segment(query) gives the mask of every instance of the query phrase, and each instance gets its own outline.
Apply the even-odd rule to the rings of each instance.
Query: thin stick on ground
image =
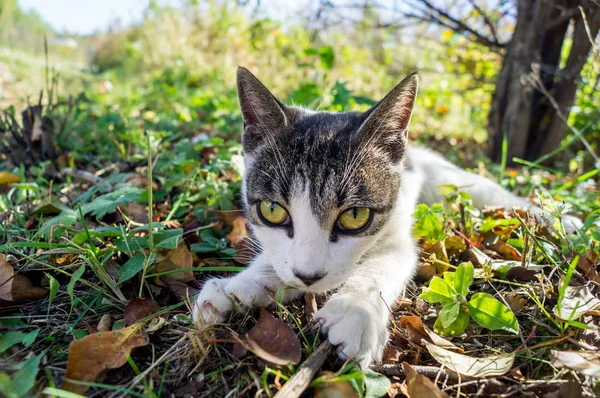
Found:
[[[277,393],[274,398],[294,398],[299,397],[306,389],[327,358],[334,352],[334,346],[327,341],[324,341],[306,360],[295,373],[284,385]]]

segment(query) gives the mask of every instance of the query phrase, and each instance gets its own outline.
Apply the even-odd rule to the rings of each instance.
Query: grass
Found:
[[[57,139],[64,165],[95,175],[94,182],[75,174],[66,175],[52,169],[52,162],[38,162],[26,168],[0,159],[0,170],[17,175],[20,182],[0,185],[0,249],[14,273],[21,276],[21,296],[11,301],[0,301],[1,330],[26,334],[38,331],[32,344],[16,343],[0,353],[0,391],[7,396],[35,396],[44,393],[59,397],[73,397],[60,389],[66,375],[70,342],[92,334],[122,330],[135,298],[151,301],[157,306],[137,316],[150,342],[127,353],[125,365],[109,369],[88,384],[87,396],[130,396],[163,397],[188,393],[203,396],[273,396],[298,367],[273,367],[251,353],[237,353],[233,341],[256,324],[257,311],[239,312],[220,325],[198,327],[191,322],[188,300],[208,277],[230,275],[243,269],[255,251],[235,235],[236,221],[241,216],[239,163],[241,122],[234,92],[215,71],[190,72],[189,68],[169,66],[149,74],[133,85],[118,79],[112,92],[92,84],[70,114],[64,134]],[[500,353],[517,353],[514,366],[522,376],[511,373],[495,380],[508,392],[528,384],[539,397],[551,387],[574,380],[586,397],[598,392],[597,380],[552,363],[551,350],[593,351],[599,342],[582,324],[597,330],[598,318],[593,311],[576,319],[559,319],[554,310],[570,299],[566,292],[569,283],[587,286],[594,299],[599,297],[594,274],[582,267],[588,262],[594,270],[600,243],[598,169],[584,170],[584,159],[569,171],[558,162],[559,171],[532,162],[517,170],[506,167],[506,148],[503,144],[503,165],[483,167],[482,146],[464,137],[451,137],[450,141],[421,133],[416,141],[443,152],[450,159],[494,179],[519,194],[534,197],[534,190],[549,192],[546,207],[556,217],[562,211],[553,200],[568,200],[575,214],[586,221],[583,229],[573,236],[542,228],[533,218],[521,213],[474,210],[469,197],[452,188],[443,208],[423,209],[430,229],[415,238],[422,253],[417,277],[391,314],[394,326],[403,324],[407,317],[417,317],[432,330],[442,307],[416,299],[434,274],[451,273],[468,260],[476,267],[471,293],[489,293],[512,310],[520,326],[520,335],[488,330],[471,321],[464,333],[446,338],[470,356],[483,357]],[[390,392],[407,380],[398,370],[404,361],[423,371],[425,367],[441,368],[409,327],[396,327],[385,355],[385,366],[379,368],[390,382]],[[334,388],[346,382],[361,393],[376,391],[373,375],[331,356],[321,369],[333,374],[319,374],[310,388]],[[303,299],[284,306],[277,303],[272,311],[293,330],[303,344],[302,361],[314,351],[323,334],[310,328]],[[327,99],[323,108],[335,110],[365,107],[354,99],[339,99],[332,90],[313,97],[307,85],[297,81],[289,98]],[[471,384],[434,381],[453,396],[475,393],[489,378]],[[67,106],[63,96],[47,116],[61,121]],[[425,94],[423,121],[438,102]],[[569,141],[551,156],[571,157]],[[47,205],[53,197],[65,208]],[[18,391],[13,388],[16,378],[24,382]],[[428,124],[415,120],[422,133]],[[434,125],[442,125],[445,119],[438,115]],[[85,76],[94,80],[106,76]]]

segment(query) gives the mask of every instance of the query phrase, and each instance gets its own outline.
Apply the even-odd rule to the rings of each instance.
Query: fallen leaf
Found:
[[[163,259],[158,262],[156,269],[157,273],[173,271],[178,271],[163,275],[164,276],[168,276],[169,279],[182,282],[187,282],[195,280],[193,272],[188,268],[192,268],[194,259],[193,255],[189,250],[185,242],[183,240],[178,243],[176,248],[168,251]],[[156,280],[157,284],[162,285],[161,279],[157,276]]]
[[[495,243],[489,245],[489,248],[498,253],[501,257],[505,259],[517,261],[521,261],[522,257],[518,250],[509,244],[499,238]]]
[[[519,281],[530,282],[534,282],[538,281],[537,275],[539,271],[526,267],[520,266],[518,267],[514,267],[508,270],[506,274],[506,279],[510,280]]]
[[[12,267],[8,262],[5,255],[0,253],[0,299],[8,301],[12,301],[12,291],[14,271]]]
[[[505,300],[509,306],[512,311],[516,314],[520,312],[527,302],[527,299],[526,299],[521,296],[516,292],[508,292],[503,295]]]
[[[561,351],[551,350],[551,356],[552,364],[557,367],[566,367],[588,376],[595,377],[600,377],[600,352],[596,351]]]
[[[131,325],[139,320],[149,316],[159,311],[160,307],[155,303],[147,299],[135,298],[129,302],[125,309],[124,314],[124,320],[127,325]]]
[[[32,301],[36,301],[48,295],[49,290],[44,288],[34,286],[30,280],[26,276],[19,274],[13,276],[12,281],[11,292],[12,300],[6,301],[0,298],[0,306],[7,303],[18,303]]]
[[[439,389],[429,378],[416,372],[407,362],[403,362],[402,367],[407,380],[407,393],[410,398],[450,398],[447,394]]]
[[[0,172],[0,186],[3,185],[8,185],[14,183],[20,182],[20,178],[16,175],[8,172]]]
[[[481,250],[475,247],[469,247],[463,254],[463,260],[472,262],[473,265],[478,266],[482,266],[492,260],[488,255]]]
[[[260,317],[257,323],[249,332],[244,335],[244,339],[247,344],[249,349],[256,355],[265,360],[276,365],[287,365],[288,363],[297,364],[301,358],[301,348],[299,339],[289,325],[282,321],[275,318],[263,307],[260,308]]]
[[[450,351],[429,342],[423,342],[430,354],[441,364],[458,373],[466,376],[479,377],[500,376],[505,374],[510,371],[513,365],[515,357],[514,353],[486,357],[480,358],[476,358]]]
[[[232,246],[238,244],[248,236],[248,232],[246,226],[247,219],[242,216],[235,218],[232,223],[233,227],[231,232],[227,236],[227,238],[230,242]]]
[[[96,328],[97,332],[106,332],[110,330],[111,322],[111,318],[110,314],[104,314],[101,318]]]
[[[239,359],[244,358],[247,354],[248,351],[245,345],[238,342],[237,342],[233,344],[232,352],[232,356],[237,359]]]
[[[118,208],[128,217],[134,221],[139,223],[146,224],[148,221],[148,211],[146,206],[136,202],[130,202],[126,205],[122,205]]]
[[[403,315],[400,320],[400,327],[407,329],[408,339],[412,342],[419,345],[424,345],[424,342],[429,342],[441,347],[459,352],[463,352],[462,348],[458,347],[449,341],[440,336],[423,324],[421,318],[417,316],[413,316]]]
[[[358,397],[358,395],[349,382],[345,380],[335,380],[340,377],[331,371],[322,371],[316,376],[325,380],[330,379],[333,381],[319,383],[315,388],[314,398],[335,398]]]
[[[600,308],[600,300],[595,297],[589,290],[587,286],[583,285],[581,286],[567,286],[566,290],[559,309],[558,305],[554,307],[553,311],[556,316],[562,320],[576,320],[586,313],[596,310]]]
[[[598,283],[600,283],[600,276],[597,271],[592,261],[589,260],[585,257],[580,257],[579,262],[578,260],[577,266],[581,272],[585,277]],[[589,251],[593,252],[592,250]]]
[[[467,248],[465,243],[463,239],[458,236],[449,236],[444,239],[444,244],[446,248],[447,256],[452,256],[464,252]]]
[[[90,386],[72,383],[71,380],[90,383],[95,381],[98,375],[103,371],[120,367],[127,362],[127,357],[134,348],[147,345],[149,341],[147,334],[141,331],[141,324],[135,324],[126,328],[114,331],[93,334],[74,341],[70,344],[65,380],[61,389],[83,395]]]
[[[185,283],[180,281],[171,279],[169,275],[161,277],[161,280],[175,296],[178,299],[182,301],[195,296],[201,291],[198,289],[191,287]]]

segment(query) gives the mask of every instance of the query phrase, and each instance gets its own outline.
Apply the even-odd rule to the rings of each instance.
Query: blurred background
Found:
[[[242,126],[235,93],[235,70],[238,65],[246,66],[285,102],[332,110],[365,110],[410,72],[418,69],[422,82],[411,134],[415,140],[445,152],[452,148],[465,148],[458,157],[470,164],[484,156],[507,164],[552,165],[573,171],[599,167],[597,154],[600,138],[599,47],[600,7],[595,0],[557,0],[549,3],[526,0],[348,0],[293,1],[261,0],[216,1],[186,0],[110,0],[101,2],[86,0],[0,0],[0,107],[19,106],[38,99],[40,89],[51,86],[52,76],[59,76],[54,93],[58,104],[72,102],[68,125],[57,132],[60,150],[85,152],[91,139],[112,143],[91,152],[108,158],[131,155],[130,144],[146,129],[181,134],[191,137],[201,133],[236,140]],[[68,131],[78,131],[76,139],[59,139],[68,137]]]

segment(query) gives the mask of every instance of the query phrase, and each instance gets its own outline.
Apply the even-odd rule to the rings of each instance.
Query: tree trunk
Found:
[[[533,161],[557,148],[566,134],[567,128],[560,115],[568,117],[578,86],[578,79],[592,46],[581,13],[576,6],[581,5],[586,15],[590,35],[594,38],[600,28],[600,8],[590,0],[519,0],[517,21],[514,34],[507,48],[502,67],[497,82],[488,119],[489,126],[488,155],[495,162],[501,161],[503,151],[502,147],[503,137],[507,135],[507,158],[510,165],[514,157]],[[571,20],[574,21],[573,43],[564,68],[560,70],[561,52]],[[539,81],[545,89],[540,91],[534,87],[530,74],[539,69]],[[556,100],[554,105],[542,91],[546,91]]]

